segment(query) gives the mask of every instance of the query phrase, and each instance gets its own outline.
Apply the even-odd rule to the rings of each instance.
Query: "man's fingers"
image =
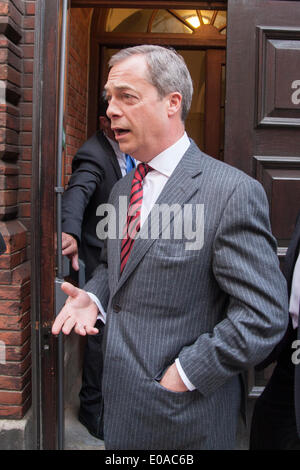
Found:
[[[61,290],[62,289],[64,293],[73,298],[77,297],[78,293],[79,295],[80,290],[70,283],[66,282],[63,282],[61,286]]]
[[[62,242],[62,248],[63,250],[71,246],[71,241],[66,239],[63,239]]]
[[[99,333],[99,330],[97,328],[93,327],[85,326],[86,333],[89,335],[95,335]]]
[[[74,255],[72,254],[77,253],[77,248],[71,245],[66,246],[62,247],[62,255],[65,256]]]
[[[72,256],[72,266],[75,271],[79,271],[79,266],[78,255],[77,253]]]
[[[66,320],[69,316],[69,313],[67,308],[63,308],[59,314],[56,318],[53,324],[52,329],[52,334],[56,335],[59,334]]]
[[[80,335],[82,336],[86,336],[87,333],[85,328],[81,323],[77,322],[74,328],[75,333]]]
[[[68,335],[72,330],[76,323],[76,319],[72,316],[69,316],[64,323],[63,327],[62,328],[62,332],[66,335]]]

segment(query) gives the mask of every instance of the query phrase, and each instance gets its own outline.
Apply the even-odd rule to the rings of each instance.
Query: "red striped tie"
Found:
[[[135,170],[134,176],[132,182],[130,198],[127,214],[127,220],[126,224],[124,228],[123,237],[121,247],[121,265],[120,269],[121,274],[126,264],[133,246],[136,235],[140,229],[140,218],[143,195],[143,189],[142,182],[147,173],[153,169],[148,165],[144,163],[140,163]]]

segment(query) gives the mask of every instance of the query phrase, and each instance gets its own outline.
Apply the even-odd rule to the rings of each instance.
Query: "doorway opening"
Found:
[[[224,147],[225,66],[227,13],[225,8],[208,10],[125,8],[82,8],[70,8],[69,17],[69,38],[67,47],[68,61],[66,80],[65,141],[63,175],[63,183],[66,188],[70,176],[72,159],[79,148],[98,128],[99,97],[106,81],[109,58],[122,47],[143,44],[157,44],[175,48],[184,58],[192,76],[194,91],[191,109],[186,121],[186,131],[202,150],[218,159],[223,159]],[[72,333],[65,341],[65,449],[98,449],[103,447],[103,443],[89,435],[86,429],[78,422],[79,394],[81,383],[82,363],[85,338],[79,338]]]

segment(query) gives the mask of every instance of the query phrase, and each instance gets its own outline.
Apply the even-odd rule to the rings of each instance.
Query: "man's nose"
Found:
[[[112,97],[109,101],[108,106],[106,113],[109,119],[112,119],[112,117],[118,116],[121,114],[121,110],[117,103],[117,101],[113,98]]]

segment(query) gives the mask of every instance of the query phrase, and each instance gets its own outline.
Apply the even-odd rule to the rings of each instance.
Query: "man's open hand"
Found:
[[[87,334],[94,335],[98,333],[98,329],[94,328],[97,318],[98,312],[98,308],[86,292],[76,287],[69,283],[64,282],[60,288],[69,296],[64,306],[56,318],[52,327],[52,334],[57,335],[61,330],[64,334],[68,335],[74,327],[75,333],[84,336]]]

